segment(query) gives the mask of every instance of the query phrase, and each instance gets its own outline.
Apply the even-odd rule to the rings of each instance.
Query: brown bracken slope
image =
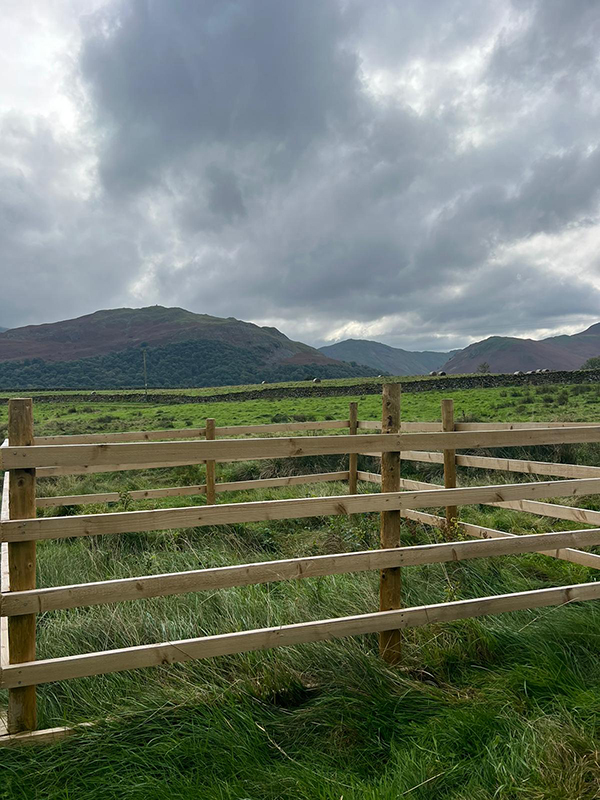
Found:
[[[585,330],[577,334],[553,337],[542,340],[525,339],[506,337],[492,337],[468,346],[454,355],[443,367],[446,372],[454,374],[474,373],[483,362],[487,362],[494,373],[504,373],[519,370],[525,371],[545,368],[555,370],[577,370],[587,359],[600,355],[600,322]]]

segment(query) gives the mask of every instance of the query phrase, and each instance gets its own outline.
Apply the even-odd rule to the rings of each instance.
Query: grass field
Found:
[[[379,419],[381,415],[381,400],[379,395],[248,400],[240,402],[235,401],[165,405],[154,399],[138,403],[94,402],[72,402],[66,393],[64,401],[55,403],[34,403],[34,415],[37,434],[75,433],[202,426],[207,417],[214,417],[218,425],[228,425],[347,418],[349,401],[358,401],[360,419]],[[600,419],[600,384],[574,384],[519,388],[494,388],[453,391],[456,418],[474,421],[539,420],[566,420],[595,421]],[[448,392],[429,391],[415,394],[405,393],[402,398],[402,419],[419,421],[440,419],[440,401]],[[0,435],[5,435],[7,420],[7,405],[0,406]]]
[[[445,798],[456,800],[576,800],[600,797],[600,606],[588,603],[425,627],[407,632],[402,666],[392,670],[380,660],[374,635],[48,685],[38,689],[41,727],[110,718],[86,733],[56,746],[0,751],[0,799],[25,798],[152,798],[374,800]],[[362,573],[48,613],[38,617],[38,656],[49,657],[171,639],[366,612],[378,608],[378,575]],[[379,518],[372,514],[47,542],[38,546],[38,585],[44,586],[377,547]],[[197,426],[209,415],[222,425],[305,419],[346,418],[349,401],[358,400],[360,419],[380,418],[380,398],[371,396],[166,406],[147,404],[36,404],[36,430],[39,434]],[[404,603],[412,605],[594,580],[595,571],[537,554],[403,569]],[[600,416],[600,389],[580,385],[534,389],[485,389],[453,393],[457,419],[482,420],[597,420]],[[167,470],[49,479],[40,483],[39,494],[104,491],[202,482],[202,466]],[[528,533],[576,526],[497,508],[463,508],[461,518],[501,529]],[[341,468],[345,460],[335,457],[311,462],[259,462],[222,466],[218,476],[221,480]],[[322,484],[290,489],[220,495],[219,502],[346,493],[345,484]],[[404,420],[438,420],[440,393],[404,395]],[[599,447],[537,448],[532,457],[600,464]],[[514,481],[516,476],[460,470],[460,484]],[[402,541],[407,544],[434,541],[437,532],[406,522]],[[110,510],[202,503],[201,497],[113,505]],[[403,474],[440,482],[440,467],[403,465]],[[579,504],[599,509],[596,498],[584,498]],[[107,511],[107,505],[86,506],[81,511]]]

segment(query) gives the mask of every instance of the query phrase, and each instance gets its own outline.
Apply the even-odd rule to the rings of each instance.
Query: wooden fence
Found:
[[[408,608],[401,608],[401,567],[483,557],[535,552],[600,569],[600,556],[579,549],[600,545],[600,513],[541,501],[600,493],[600,467],[488,457],[457,452],[462,450],[600,442],[600,426],[586,423],[455,423],[451,399],[442,402],[441,423],[401,423],[399,384],[384,386],[382,422],[359,420],[356,405],[351,403],[347,420],[219,427],[210,419],[204,428],[69,436],[34,437],[31,400],[12,399],[9,406],[9,437],[0,448],[1,468],[5,469],[0,524],[2,562],[0,604],[0,686],[8,690],[8,726],[0,744],[54,739],[69,730],[36,731],[36,686],[48,682],[367,633],[379,632],[381,656],[392,664],[401,660],[401,629],[430,623],[600,598],[600,582],[590,583]],[[36,661],[36,615],[48,611],[280,581],[365,571],[380,570],[380,608],[372,613]],[[381,547],[377,550],[308,557],[38,589],[35,583],[36,542],[44,540],[367,512],[381,513]],[[37,508],[122,501],[122,492],[36,497],[36,479],[59,475],[191,465],[206,463],[206,484],[132,491],[127,493],[131,500],[206,495],[206,503],[182,507],[37,518]],[[221,483],[217,479],[217,463],[320,455],[348,455],[348,468],[343,471]],[[487,504],[598,526],[594,528],[532,535],[517,535],[459,521],[459,506]],[[349,494],[329,496],[216,504],[218,493],[325,481],[348,481]],[[456,487],[456,466],[551,477],[555,480],[463,487]],[[458,532],[473,539],[400,547],[401,517],[443,529],[449,540]],[[401,460],[444,464],[444,486],[400,478]],[[358,470],[358,454],[381,456],[381,473]],[[358,494],[358,481],[381,484],[381,493]],[[424,510],[445,506],[443,518]],[[303,434],[291,437],[261,438],[274,433]]]

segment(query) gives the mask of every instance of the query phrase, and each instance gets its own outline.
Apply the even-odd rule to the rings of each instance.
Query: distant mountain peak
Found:
[[[137,364],[140,347],[146,347],[156,370],[161,363],[164,375],[155,374],[155,382],[172,375],[177,364],[176,377],[161,385],[216,385],[208,375],[209,365],[219,384],[313,377],[351,377],[375,375],[416,375],[442,370],[451,373],[474,373],[485,362],[492,372],[510,372],[540,369],[575,370],[590,358],[600,355],[600,321],[573,335],[560,335],[539,340],[494,335],[471,344],[462,350],[445,353],[430,351],[409,351],[375,341],[352,338],[316,349],[291,339],[273,326],[261,326],[231,317],[225,318],[192,312],[183,308],[155,305],[141,308],[104,309],[72,319],[0,331],[0,384],[6,388],[64,387],[75,371],[63,365],[81,361],[79,381],[86,371],[98,381],[120,386],[131,371],[118,378],[125,364]],[[40,363],[42,367],[18,366],[33,360]],[[18,375],[28,375],[33,383],[23,383]],[[37,384],[31,376],[42,375]]]
[[[321,353],[334,358],[351,363],[364,364],[383,373],[394,375],[412,375],[425,374],[439,369],[448,358],[450,353],[440,353],[429,351],[415,352],[405,350],[371,340],[349,339],[319,348]]]
[[[483,363],[489,366],[490,371],[501,373],[539,369],[568,370],[578,369],[589,358],[600,355],[600,321],[580,333],[550,337],[542,340],[494,335],[473,343],[464,349],[447,353],[408,351],[371,340],[349,339],[319,348],[321,352],[333,358],[365,365],[396,375],[416,375],[440,370],[455,374],[476,372]]]
[[[300,380],[309,377],[356,377],[373,375],[375,370],[352,366],[328,356],[301,342],[293,341],[276,328],[260,326],[231,317],[224,318],[156,305],[143,308],[104,309],[73,319],[18,328],[0,333],[0,384],[3,388],[90,387],[137,386],[142,381],[140,350],[146,348],[150,383],[156,386],[204,386],[260,382],[264,380]]]
[[[580,336],[584,336],[589,334],[600,335],[600,322],[593,324],[585,330],[579,333],[573,335]]]
[[[600,354],[600,323],[595,323],[584,331],[571,335],[561,335],[539,340],[528,338],[493,336],[470,345],[452,356],[443,367],[446,372],[456,374],[476,372],[482,363],[488,364],[491,372],[502,373],[540,369],[565,370],[579,369],[586,360]]]
[[[316,361],[322,363],[322,356],[315,350],[301,343],[294,343],[274,328],[264,332],[260,327],[231,317],[226,319],[204,314],[199,314],[177,307],[167,307],[156,305],[142,308],[104,309],[79,317],[54,323],[46,323],[15,328],[0,335],[0,361],[28,358],[40,358],[50,361],[65,361],[98,355],[137,346],[143,342],[148,346],[198,338],[218,340],[241,345],[262,338],[271,342],[285,342],[293,351],[312,352]]]

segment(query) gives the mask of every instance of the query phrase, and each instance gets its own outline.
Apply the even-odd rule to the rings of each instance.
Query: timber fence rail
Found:
[[[382,422],[359,420],[356,403],[350,404],[348,419],[219,427],[210,418],[204,427],[73,436],[34,436],[31,400],[10,400],[9,438],[0,448],[1,467],[5,470],[1,507],[0,686],[9,690],[8,729],[0,744],[24,741],[30,731],[33,740],[46,741],[35,729],[36,685],[142,667],[378,632],[381,656],[392,665],[402,660],[402,629],[431,623],[600,598],[600,582],[589,583],[401,609],[401,567],[534,552],[600,569],[600,556],[577,548],[600,546],[600,512],[543,502],[550,499],[600,494],[600,467],[473,455],[456,451],[580,443],[600,443],[600,426],[587,423],[455,423],[452,400],[443,401],[441,422],[400,422],[400,386],[391,383],[383,392]],[[49,659],[35,660],[35,621],[38,614],[49,611],[290,580],[367,571],[380,571],[380,609],[372,613]],[[40,588],[35,585],[35,543],[57,539],[359,513],[381,514],[381,548],[376,550],[306,557],[79,584]],[[206,484],[81,495],[35,496],[35,478],[189,465],[206,464]],[[598,526],[594,528],[520,536],[460,521],[460,506],[487,504]],[[219,483],[216,466],[225,462],[332,455],[348,456],[347,469],[332,472]],[[132,500],[205,495],[202,505],[51,517],[36,516],[36,508],[118,502],[125,494]],[[215,504],[218,493],[316,483],[347,481],[350,494]],[[456,467],[550,476],[559,480],[457,487]],[[455,530],[474,539],[400,547],[401,517],[442,529],[448,538]],[[401,460],[444,464],[444,486],[400,478]],[[382,474],[357,469],[359,454],[374,454],[382,458]],[[358,481],[381,485],[382,492],[358,494]],[[445,517],[422,510],[446,507]],[[273,438],[271,434],[284,432],[301,435]]]

